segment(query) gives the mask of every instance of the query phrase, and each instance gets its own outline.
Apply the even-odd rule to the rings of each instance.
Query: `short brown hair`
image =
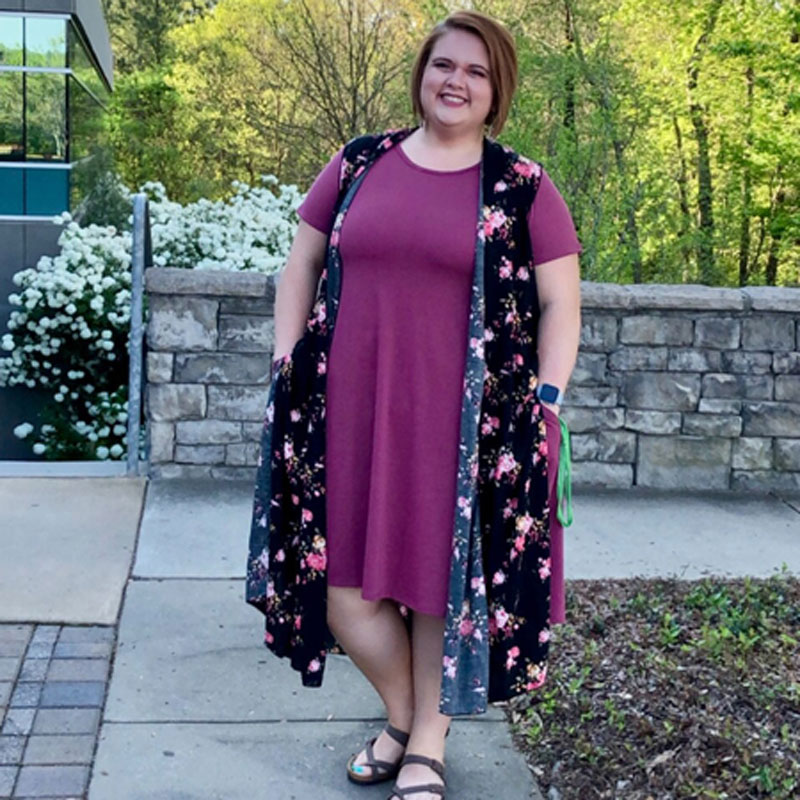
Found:
[[[493,91],[493,104],[486,121],[492,137],[497,137],[505,124],[517,84],[518,66],[515,43],[512,35],[500,22],[480,12],[461,10],[451,14],[435,25],[422,43],[413,64],[411,76],[411,96],[414,115],[421,120],[424,116],[420,96],[420,90],[423,73],[435,44],[440,37],[451,30],[465,30],[481,38],[488,50],[490,75]]]

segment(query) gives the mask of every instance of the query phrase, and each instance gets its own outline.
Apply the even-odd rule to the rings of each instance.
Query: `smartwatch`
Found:
[[[561,405],[563,401],[563,392],[555,385],[548,383],[538,384],[536,390],[536,396],[541,400],[548,403]]]

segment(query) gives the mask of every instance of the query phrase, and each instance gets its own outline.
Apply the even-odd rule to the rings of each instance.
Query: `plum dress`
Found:
[[[365,177],[352,202],[340,234],[342,277],[340,298],[327,369],[326,444],[328,585],[361,587],[364,600],[390,598],[418,612],[445,618],[454,520],[460,416],[475,243],[480,164],[449,172],[434,170],[414,164],[399,144],[379,157]],[[528,218],[536,264],[581,250],[570,212],[546,172]],[[317,177],[298,212],[302,219],[327,235],[332,227],[342,152],[340,148]],[[551,584],[551,607],[563,607],[563,567],[554,548]],[[552,484],[555,478],[558,428],[555,413],[547,433]]]

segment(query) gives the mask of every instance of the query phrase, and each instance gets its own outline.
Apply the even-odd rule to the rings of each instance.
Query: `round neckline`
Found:
[[[405,152],[402,146],[402,140],[395,148],[404,162],[411,167],[422,172],[435,175],[455,175],[461,173],[468,172],[480,167],[481,161],[477,162],[473,165],[455,170],[438,170],[422,166],[413,161]]]

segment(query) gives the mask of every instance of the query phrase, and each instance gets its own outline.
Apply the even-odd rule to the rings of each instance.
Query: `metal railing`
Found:
[[[143,313],[144,273],[145,267],[152,265],[152,246],[148,199],[145,193],[137,193],[133,199],[133,220],[132,243],[130,332],[128,344],[129,364],[127,436],[127,473],[130,477],[139,475],[139,457],[140,423],[142,404],[143,374]]]

